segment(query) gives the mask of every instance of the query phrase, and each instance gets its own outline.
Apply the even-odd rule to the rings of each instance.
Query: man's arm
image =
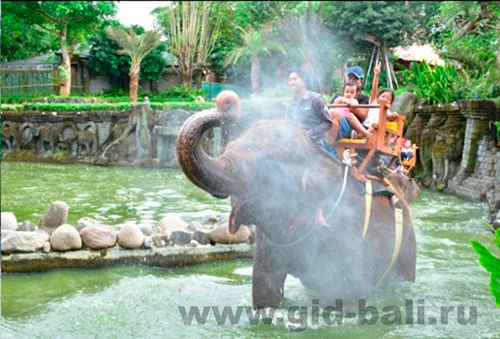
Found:
[[[331,117],[328,111],[327,105],[323,98],[319,97],[314,99],[312,106],[319,119],[319,123],[308,130],[309,135],[311,139],[316,144],[320,139],[324,137],[325,133],[330,130],[333,124]]]

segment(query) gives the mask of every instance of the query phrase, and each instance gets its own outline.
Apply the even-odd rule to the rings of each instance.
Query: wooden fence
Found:
[[[2,86],[1,84],[2,95],[15,94],[15,95],[28,94],[58,94],[60,86],[59,81],[59,74],[58,70],[6,70],[2,69],[1,72]],[[84,91],[82,72],[72,68],[71,93],[83,93]]]

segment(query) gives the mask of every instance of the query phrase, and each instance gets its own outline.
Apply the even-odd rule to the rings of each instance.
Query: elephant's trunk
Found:
[[[224,154],[216,158],[213,158],[206,154],[201,145],[201,139],[204,132],[211,128],[220,126],[237,118],[239,114],[239,99],[234,93],[234,96],[226,97],[225,105],[219,104],[221,93],[217,99],[217,109],[207,110],[196,114],[186,120],[179,133],[176,146],[177,159],[184,173],[194,184],[218,198],[225,198],[229,196],[234,189],[235,181],[238,173],[234,163],[231,163],[231,158]]]

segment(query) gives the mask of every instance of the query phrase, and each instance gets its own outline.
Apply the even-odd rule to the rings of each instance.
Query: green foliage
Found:
[[[107,103],[85,104],[50,103],[28,103],[20,105],[16,105],[2,104],[2,110],[7,111],[44,111],[48,112],[59,111],[121,111],[132,108],[130,102],[122,102],[120,103]],[[153,102],[149,105],[154,109],[161,109],[165,110],[178,109],[182,109],[192,111],[208,109],[215,107],[215,102],[177,102],[157,103]]]
[[[324,4],[323,17],[326,25],[332,29],[350,48],[359,53],[365,53],[373,48],[373,41],[391,47],[410,44],[417,40],[425,39],[428,32],[426,18],[436,10],[436,6],[426,2],[390,1],[364,1],[362,2],[328,2]]]
[[[58,69],[59,75],[61,79],[66,79],[68,77],[68,73],[66,69],[66,68],[61,65],[61,66],[58,67]]]
[[[403,72],[408,82],[414,86],[414,91],[416,95],[426,100],[427,104],[449,103],[459,99],[454,88],[455,84],[458,80],[458,76],[454,67],[448,66],[443,67],[437,66],[434,68],[425,62],[419,64],[412,62],[409,70]]]
[[[334,75],[333,77],[332,75],[330,87],[332,91],[332,93],[341,93],[343,88],[343,77],[341,76]]]
[[[496,121],[490,121],[489,125],[490,129],[494,127],[492,126],[495,126],[496,134],[496,139],[498,144],[500,145],[500,120]]]
[[[89,68],[94,70],[99,74],[118,77],[128,77],[130,69],[131,61],[130,57],[117,52],[120,48],[116,41],[112,39],[102,30],[91,40],[90,57],[88,64]],[[164,54],[166,50],[166,43],[162,42],[159,46],[153,49],[141,62],[140,79],[158,80],[161,76],[165,68],[170,65]],[[145,30],[142,27],[134,25],[133,27],[139,35]],[[113,25],[119,25],[116,21]]]
[[[472,239],[471,243],[475,250],[479,256],[479,262],[491,275],[490,290],[491,294],[495,297],[497,306],[500,306],[500,259],[494,255],[485,247],[478,242]],[[495,233],[495,236],[492,240],[493,243],[497,245],[500,251],[500,239],[499,232],[498,229]]]
[[[166,99],[166,100],[174,98],[179,99],[186,99],[186,101],[194,101],[197,96],[205,97],[205,93],[202,89],[198,88],[189,88],[183,85],[180,85],[169,88],[164,92],[158,94],[153,97],[156,99]]]
[[[499,44],[500,38],[500,7],[496,1],[475,1],[469,2],[450,1],[441,3],[439,15],[435,16],[432,21],[435,33],[434,38],[436,46],[445,60],[459,68],[459,79],[455,87],[456,96],[466,99],[488,99],[500,96],[500,48]]]
[[[245,1],[237,1],[234,16],[234,22],[236,26],[248,28],[258,29],[263,25],[276,21],[286,16],[301,2],[299,1],[253,1],[249,2]]]
[[[126,31],[120,27],[112,26],[106,27],[106,33],[117,42],[121,49],[116,52],[119,54],[127,54],[131,59],[133,64],[141,64],[142,61],[150,52],[161,44],[161,33],[156,31],[150,31],[139,33],[138,30],[131,27]]]
[[[1,61],[4,62],[22,59],[26,59],[57,50],[57,44],[58,40],[56,35],[43,29],[37,25],[34,25],[31,19],[25,15],[21,6],[16,1],[1,1],[1,11],[2,15],[1,22],[1,40],[2,46]]]

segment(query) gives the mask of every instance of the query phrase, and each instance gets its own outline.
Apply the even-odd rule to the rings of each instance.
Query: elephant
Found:
[[[31,144],[31,151],[33,152],[37,151],[35,149],[34,137],[35,138],[39,136],[39,130],[33,123],[29,122],[25,122],[20,125],[19,130],[19,135],[21,146],[22,147],[26,147]]]
[[[11,152],[15,150],[18,151],[20,147],[19,129],[17,124],[12,122],[4,121],[1,126],[1,143],[6,145],[7,149],[6,152]]]
[[[49,150],[52,152],[56,152],[56,148],[59,143],[59,136],[60,130],[57,126],[47,123],[43,126],[38,128],[39,132],[39,142],[38,146],[39,152],[45,152],[46,150],[45,146],[48,142],[49,146]]]
[[[67,125],[63,128],[62,132],[59,136],[59,141],[70,145],[69,149],[73,149],[73,143],[76,142],[76,153],[80,154],[80,148],[85,148],[86,153],[91,152],[91,149],[94,144],[95,135],[94,131],[94,127],[91,125],[86,126],[83,130],[77,130],[76,125],[72,124],[73,125]]]
[[[365,233],[365,217],[366,185],[345,172],[342,162],[311,142],[307,133],[301,126],[285,120],[260,120],[247,128],[237,139],[227,144],[223,153],[216,157],[208,156],[199,143],[203,134],[208,129],[235,121],[239,114],[239,100],[235,94],[222,98],[218,108],[199,112],[186,120],[178,135],[176,153],[180,167],[190,181],[215,197],[223,199],[230,196],[232,203],[229,224],[229,233],[235,233],[241,225],[256,225],[256,233],[252,287],[253,308],[279,307],[284,297],[284,283],[288,274],[298,277],[305,287],[316,293],[320,304],[329,305],[336,299],[342,298],[348,302],[357,302],[358,298],[380,288],[386,288],[399,281],[414,281],[416,272],[416,240],[408,204],[418,196],[418,185],[406,176],[398,174],[387,177],[391,194],[372,194],[368,227]],[[322,206],[328,225],[317,224],[316,217],[318,206]],[[341,194],[344,177],[346,178],[344,194]]]

